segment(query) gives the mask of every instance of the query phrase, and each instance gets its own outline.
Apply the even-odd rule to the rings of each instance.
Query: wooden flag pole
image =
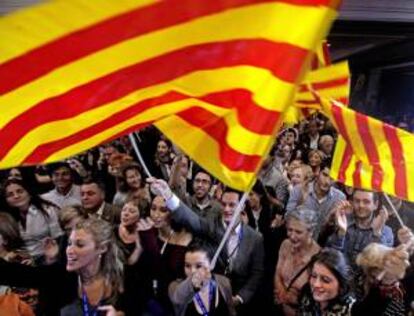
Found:
[[[401,226],[404,227],[405,225],[401,217],[396,209],[394,205],[387,194],[385,193],[383,193],[385,199],[391,208],[391,209],[395,215]]]

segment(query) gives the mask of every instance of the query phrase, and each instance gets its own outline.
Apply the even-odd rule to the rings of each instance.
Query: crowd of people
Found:
[[[154,127],[148,127],[134,134],[146,166],[139,162],[128,137],[124,137],[66,160],[48,165],[16,168],[1,171],[0,210],[0,315],[102,315],[205,316],[244,315],[329,316],[352,315],[408,315],[414,311],[414,272],[411,263],[414,247],[414,204],[392,197],[389,205],[381,193],[348,187],[334,181],[330,177],[330,166],[337,136],[332,124],[320,114],[315,114],[292,127],[284,127],[279,133],[269,156],[264,161],[255,184],[250,192],[223,248],[216,260],[214,256],[244,194],[224,185],[182,152]],[[395,212],[402,218],[404,225],[400,223]]]

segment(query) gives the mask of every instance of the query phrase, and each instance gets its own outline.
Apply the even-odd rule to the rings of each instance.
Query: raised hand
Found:
[[[371,226],[375,235],[378,236],[380,236],[382,232],[382,230],[388,218],[388,212],[383,208],[382,207],[379,211],[378,215],[373,219]]]
[[[59,252],[59,248],[57,243],[56,240],[50,237],[47,237],[42,240],[44,254],[45,256],[45,260],[47,264],[51,264],[55,262],[58,256]]]
[[[398,239],[401,244],[403,244],[407,245],[407,248],[410,249],[414,246],[414,235],[412,231],[406,226],[405,226],[401,228],[400,228],[397,233]]]
[[[270,227],[273,228],[277,228],[282,226],[283,224],[284,226],[284,220],[282,215],[278,214],[277,213],[271,223]]]
[[[193,285],[193,287],[197,289],[201,289],[202,288],[208,284],[211,278],[211,273],[208,267],[204,266],[195,271],[192,275],[191,277],[191,281]]]
[[[410,265],[409,260],[409,255],[406,248],[406,245],[403,244],[392,250],[388,252],[384,257],[384,269],[388,275],[393,277],[398,280],[403,278],[407,267]]]
[[[170,199],[173,195],[171,190],[169,186],[165,181],[161,179],[157,179],[153,177],[147,179],[147,181],[150,185],[151,190],[153,194],[161,196],[166,200]]]
[[[143,218],[139,219],[139,220],[136,225],[136,229],[138,232],[141,231],[147,231],[153,228],[154,224],[154,223],[150,217],[146,217],[148,218]]]
[[[343,236],[346,234],[348,225],[347,216],[348,210],[350,206],[349,202],[345,201],[340,201],[334,210],[335,212],[335,222],[338,229],[338,234]]]

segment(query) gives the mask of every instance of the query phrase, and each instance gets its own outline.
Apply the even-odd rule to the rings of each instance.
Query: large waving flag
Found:
[[[331,170],[331,177],[349,186],[388,193],[406,200],[414,201],[414,149],[414,134],[405,131],[368,116],[364,115],[344,106],[337,102],[317,97],[323,106],[323,112],[331,119],[339,134],[334,154]]]
[[[349,101],[350,83],[350,75],[348,63],[347,61],[332,64],[331,61],[328,44],[325,39],[321,44],[317,46],[311,62],[311,71],[308,72],[299,86],[294,99],[294,106],[289,108],[285,111],[283,119],[285,123],[292,125],[297,123],[301,120],[306,118],[317,111],[321,110],[321,105],[313,96],[312,91],[316,91],[321,96],[339,101],[343,104],[348,105]]]
[[[0,153],[0,169],[17,165],[54,162],[155,122],[159,128],[194,159],[228,185],[244,190],[251,185],[262,158],[269,150],[280,121],[280,115],[292,99],[296,84],[304,73],[310,53],[326,33],[336,14],[337,0],[168,0],[164,1],[134,0],[100,1],[99,5],[89,0],[55,0],[0,19]]]

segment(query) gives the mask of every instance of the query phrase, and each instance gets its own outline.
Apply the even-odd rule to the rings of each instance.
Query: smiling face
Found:
[[[324,169],[320,170],[320,171],[316,179],[316,184],[320,192],[326,194],[328,193],[333,183],[333,181],[331,177],[330,176],[330,172],[329,168],[325,167]]]
[[[316,151],[314,151],[310,153],[308,159],[309,157],[309,165],[314,168],[320,166],[322,162],[322,158],[320,154]]]
[[[160,196],[156,196],[153,200],[151,205],[150,216],[154,223],[154,227],[158,229],[166,226],[170,224],[170,214],[166,206],[165,200],[161,197]]]
[[[30,205],[30,202],[31,198],[29,194],[26,190],[25,188],[20,185],[15,183],[12,183],[7,186],[5,190],[6,200],[9,206],[12,207],[17,208],[22,211],[27,211]]]
[[[134,203],[129,202],[124,205],[121,211],[121,224],[125,226],[131,226],[136,224],[139,219],[139,212],[138,207],[133,204]]]
[[[130,188],[134,190],[140,189],[142,181],[142,177],[138,170],[136,169],[130,169],[125,172],[125,179],[128,186]]]
[[[300,248],[304,246],[308,243],[309,243],[312,237],[311,233],[307,226],[305,224],[298,220],[294,219],[289,219],[286,224],[287,230],[287,235],[291,243],[294,248]]]
[[[235,210],[239,202],[239,194],[235,192],[224,192],[222,196],[221,202],[222,206],[222,209],[221,209],[223,221],[227,224],[229,224],[233,216]]]
[[[69,168],[65,167],[60,167],[53,171],[52,176],[52,181],[59,192],[66,192],[69,190],[73,183],[71,171]]]
[[[203,172],[198,172],[195,177],[193,182],[193,186],[195,197],[199,200],[200,200],[204,199],[207,195],[211,187],[211,177],[207,174]]]
[[[320,263],[316,262],[313,266],[309,281],[313,297],[315,301],[322,305],[326,304],[330,301],[337,297],[339,293],[339,283],[337,279],[333,273],[324,265]]]
[[[374,198],[374,193],[360,190],[355,190],[352,197],[352,201],[354,216],[358,219],[362,220],[367,219],[372,217],[374,212],[378,207],[378,202]]]
[[[304,171],[302,167],[298,167],[294,169],[291,172],[290,176],[291,180],[291,184],[294,185],[300,184],[304,182],[305,178]]]
[[[68,242],[68,245],[66,250],[67,258],[67,263],[66,268],[68,272],[74,271],[78,271],[92,267],[94,267],[99,264],[100,260],[100,255],[105,252],[105,248],[101,248],[97,247],[96,243],[92,235],[83,229],[76,229],[71,232]]]
[[[169,148],[167,144],[164,140],[160,140],[157,145],[157,153],[158,157],[162,158],[167,156],[169,152]]]

